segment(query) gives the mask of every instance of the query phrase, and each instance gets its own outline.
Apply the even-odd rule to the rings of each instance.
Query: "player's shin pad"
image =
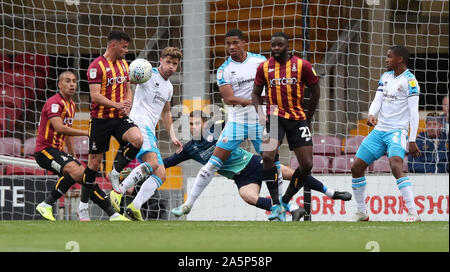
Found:
[[[66,193],[71,186],[75,184],[75,180],[68,174],[65,174],[65,175],[59,178],[56,184],[54,189],[44,202],[50,205],[51,205],[62,196]]]
[[[282,198],[283,203],[289,203],[289,202],[294,195],[303,187],[309,174],[310,174],[310,171],[301,170],[299,166],[292,176],[291,180],[287,189],[285,193]]]
[[[264,181],[269,191],[270,195],[272,199],[273,205],[277,205],[281,203],[279,203],[278,188],[278,175],[277,168],[278,167],[274,166],[271,168],[267,169],[263,169],[263,173]]]
[[[114,162],[114,169],[119,172],[124,168],[133,160],[134,160],[140,149],[135,147],[129,143],[127,145],[123,146],[120,147],[116,155]]]
[[[82,180],[83,184],[81,192],[81,197],[80,201],[84,203],[88,203],[91,194],[94,186],[96,177],[97,171],[92,170],[89,168],[87,166],[83,174]]]

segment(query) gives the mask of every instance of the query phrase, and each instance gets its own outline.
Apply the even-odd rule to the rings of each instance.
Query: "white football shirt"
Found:
[[[414,96],[418,96],[420,92],[420,87],[414,75],[407,69],[405,72],[398,76],[394,76],[394,71],[385,72],[381,77],[378,86],[377,92],[382,92],[383,96],[378,117],[378,123],[375,128],[376,130],[388,131],[398,129],[402,129],[409,130],[410,110],[408,103],[408,97]]]
[[[157,68],[153,68],[151,77],[147,82],[137,85],[134,96],[132,109],[129,116],[140,128],[149,127],[155,136],[155,129],[160,117],[162,111],[167,101],[170,101],[173,95],[173,86],[169,80],[166,80],[162,77]]]
[[[217,83],[219,87],[229,84],[231,85],[235,96],[244,99],[251,99],[251,98],[257,67],[267,59],[263,55],[247,52],[247,57],[245,61],[241,63],[235,61],[230,57],[220,66],[217,72]],[[258,123],[258,116],[253,105],[248,105],[244,107],[238,105],[228,107],[228,122],[249,123]]]

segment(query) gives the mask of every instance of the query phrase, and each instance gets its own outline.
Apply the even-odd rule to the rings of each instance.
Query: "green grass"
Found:
[[[113,222],[103,221],[80,222],[76,221],[1,221],[0,226],[0,251],[66,251],[66,244],[70,241],[77,241],[81,252],[137,251],[154,252],[237,252],[367,252],[366,245],[369,241],[377,241],[381,252],[412,251],[449,251],[449,222],[424,222],[414,223],[392,222],[254,222],[180,221]]]

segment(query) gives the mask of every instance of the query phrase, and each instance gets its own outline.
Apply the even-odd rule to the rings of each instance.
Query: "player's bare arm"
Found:
[[[257,86],[255,83],[253,88],[252,95],[252,103],[254,106],[258,114],[260,123],[263,124],[265,124],[266,116],[264,115],[263,106],[262,107],[263,101],[263,97],[261,96],[263,89],[263,87],[261,86]]]
[[[176,154],[182,151],[183,147],[181,143],[176,136],[175,133],[173,126],[172,116],[170,110],[170,102],[166,102],[162,112],[161,115],[161,119],[164,125],[164,126],[168,132],[172,143],[177,146]]]
[[[94,103],[110,108],[115,108],[119,110],[120,111],[125,111],[126,108],[131,108],[131,102],[128,98],[120,102],[116,102],[112,101],[104,96],[100,93],[101,89],[101,84],[89,84],[91,100]]]
[[[235,96],[231,85],[227,84],[220,87],[219,88],[220,94],[221,92],[222,97],[227,105],[237,105],[246,106],[252,104],[252,102],[251,100],[238,97]]]
[[[309,90],[311,94],[310,99],[308,105],[308,111],[306,112],[308,123],[310,124],[316,110],[317,105],[320,98],[320,87],[319,82],[318,82],[313,85],[308,87]]]
[[[57,133],[63,134],[69,136],[88,136],[88,131],[81,130],[79,129],[75,129],[67,126],[63,124],[63,121],[60,117],[56,116],[49,119],[52,126]]]
[[[127,82],[126,87],[127,92],[126,95],[126,100],[129,100],[131,102],[130,107],[126,108],[123,112],[125,115],[129,115],[129,114],[131,110],[133,100],[133,96],[134,94],[131,88],[131,83],[129,82]]]

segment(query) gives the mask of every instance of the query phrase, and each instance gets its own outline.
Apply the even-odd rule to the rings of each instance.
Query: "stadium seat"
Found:
[[[22,109],[24,105],[24,89],[20,88],[16,88],[12,86],[8,85],[0,85],[0,107],[9,107],[13,108]]]
[[[50,69],[50,57],[48,56],[37,54],[26,53],[22,54],[15,55],[14,62],[14,70],[20,73],[27,72],[33,72],[36,84],[36,88],[41,89],[41,92],[44,92],[46,85],[46,81],[49,75]]]
[[[370,171],[376,173],[391,173],[391,171],[389,163],[389,158],[386,156],[382,156],[379,160],[375,161],[371,166],[371,167]],[[405,156],[403,160],[403,169],[404,173],[408,173],[408,156]]]
[[[36,137],[33,137],[26,140],[25,139],[24,146],[24,157],[27,158],[34,158],[34,151],[36,144]]]
[[[387,156],[382,156],[381,158],[373,162],[373,166],[371,170],[372,171],[376,173],[391,173],[391,169],[389,164],[389,160]]]
[[[363,140],[364,140],[365,136],[358,135],[356,136],[347,137],[345,140],[344,149],[344,154],[356,154],[357,151],[359,147]]]
[[[20,139],[9,137],[3,137],[5,138],[0,138],[0,155],[14,156],[19,157],[21,156],[21,144],[22,144]]]
[[[105,178],[101,177],[97,177],[96,180],[96,182],[102,190],[111,190],[112,188],[110,181]]]
[[[354,155],[340,155],[342,156],[337,156],[332,159],[332,164],[331,171],[335,173],[351,173],[351,167],[354,160]]]
[[[27,167],[16,165],[7,165],[5,169],[5,175],[45,175],[46,173],[46,171],[45,170],[41,168],[37,168]]]
[[[85,136],[78,136],[73,138],[73,142],[75,151],[77,156],[81,162],[83,162],[87,163],[89,151],[89,137]]]
[[[21,125],[20,119],[22,115],[22,111],[6,107],[1,107],[0,105],[0,136],[4,137],[6,136],[13,135],[16,130],[17,132],[17,128]]]
[[[16,73],[12,71],[7,71],[7,72],[0,74],[0,89],[3,88],[9,87],[10,89],[6,91],[12,92],[15,95],[10,97],[19,97],[21,100],[21,107],[23,108],[31,104],[31,102],[35,100],[35,84],[34,80],[35,76],[30,72],[20,73]]]
[[[4,54],[0,54],[0,71],[4,71],[10,69],[11,67],[11,61],[8,55]]]
[[[49,73],[50,69],[50,58],[51,57],[39,54],[23,53],[25,54],[17,54],[14,59],[14,66],[20,69],[20,68],[24,67],[28,70],[32,71],[36,73],[42,74],[43,77],[47,77]]]
[[[324,173],[329,173],[330,164],[330,160],[329,157],[325,156],[316,155],[314,156],[313,157],[313,167],[311,171],[313,173],[321,173],[326,174]],[[290,161],[290,167],[295,170],[299,165],[299,164],[296,157],[294,156],[293,156]]]
[[[317,135],[312,137],[313,139],[313,150],[314,154],[325,156],[337,156],[341,155],[341,142],[342,142],[340,138],[332,136],[323,136]]]

